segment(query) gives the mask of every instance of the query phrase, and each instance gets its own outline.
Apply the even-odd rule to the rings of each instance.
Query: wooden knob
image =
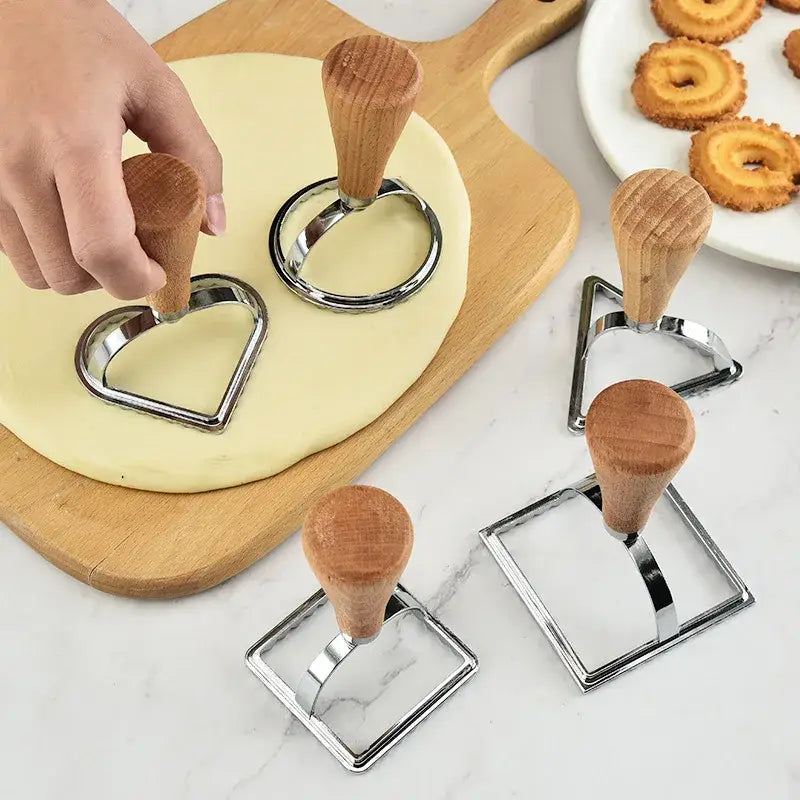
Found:
[[[684,400],[671,389],[659,383],[645,380],[633,380],[615,384],[601,392],[592,403],[586,417],[586,439],[603,497],[603,516],[608,528],[622,534],[634,534],[644,527],[657,500],[686,460],[694,444],[695,432],[693,416]]]
[[[651,169],[636,173],[621,183],[611,200],[611,223],[622,274],[625,312],[632,321],[645,324],[655,323],[663,314],[677,284],[706,237],[712,221],[712,204],[704,188],[688,175],[665,169]]]
[[[136,235],[148,256],[160,264],[167,274],[166,285],[156,293],[148,297],[147,301],[155,311],[166,315],[180,313],[189,303],[191,268],[204,213],[206,196],[203,180],[193,167],[179,159],[166,154],[154,153],[135,156],[122,162],[123,175],[136,223]]]
[[[339,190],[349,197],[364,202],[375,197],[382,181],[388,160],[410,115],[422,84],[422,67],[413,52],[394,39],[377,35],[362,35],[342,41],[327,54],[322,67],[323,87],[337,154]]]
[[[410,556],[413,542],[413,527],[405,508],[390,494],[371,486],[349,486],[330,492],[310,510],[305,520],[302,534],[303,548],[307,559],[334,608],[340,630],[354,639],[370,639],[380,631],[387,603]]]

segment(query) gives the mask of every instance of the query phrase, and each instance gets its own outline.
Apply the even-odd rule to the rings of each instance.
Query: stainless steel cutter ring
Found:
[[[426,201],[399,180],[384,178],[376,197],[366,203],[353,200],[340,192],[339,198],[328,206],[306,225],[285,255],[281,243],[285,222],[294,211],[312,196],[327,190],[337,189],[338,182],[336,177],[318,181],[300,190],[288,199],[278,212],[272,224],[269,236],[270,255],[278,275],[285,285],[304,300],[326,309],[355,313],[376,311],[389,308],[408,299],[426,285],[436,270],[442,250],[442,232],[437,216]],[[362,295],[344,295],[326,291],[311,284],[301,277],[301,272],[312,247],[328,230],[352,213],[358,213],[376,201],[389,196],[401,196],[412,202],[427,221],[431,235],[431,242],[426,256],[419,268],[405,281],[392,288],[377,293]]]
[[[147,305],[128,306],[107,312],[89,325],[80,338],[75,351],[75,367],[79,380],[91,394],[106,402],[206,432],[221,433],[227,427],[268,334],[268,313],[261,296],[248,284],[230,276],[218,274],[205,274],[192,278],[190,300],[187,309],[173,320],[162,318]],[[210,308],[232,304],[244,305],[253,316],[253,329],[237,363],[225,392],[215,413],[208,414],[137,394],[108,384],[107,370],[111,361],[130,343],[148,331],[162,324],[173,324],[180,317]]]

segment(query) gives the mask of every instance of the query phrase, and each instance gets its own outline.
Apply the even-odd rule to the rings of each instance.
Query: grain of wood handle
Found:
[[[659,383],[643,380],[633,380],[615,384],[601,392],[591,404],[586,420],[586,439],[602,493],[604,521],[610,529],[623,534],[635,533],[644,527],[657,500],[685,462],[694,444],[695,429],[693,416],[684,400],[671,389]]]
[[[690,176],[667,169],[651,169],[636,173],[621,183],[611,200],[611,223],[622,273],[625,312],[631,320],[645,324],[654,323],[663,315],[675,287],[705,239],[712,221],[712,204],[705,190]]]
[[[136,223],[136,235],[146,253],[164,268],[167,278],[166,286],[146,299],[152,308],[162,314],[175,314],[185,309],[189,303],[191,269],[205,208],[205,190],[203,180],[193,167],[177,158],[164,154],[153,153],[136,156],[123,162],[123,175]]]
[[[413,52],[394,39],[377,35],[362,35],[345,40],[337,45],[327,54],[322,67],[323,87],[337,154],[339,190],[350,197],[364,202],[376,196],[382,180],[388,160],[411,113],[422,84],[422,67]]]
[[[387,603],[409,559],[413,543],[413,527],[405,508],[390,494],[371,486],[349,486],[331,492],[311,508],[305,520],[302,535],[303,548],[307,559],[333,606],[340,630],[354,639],[370,639],[380,631]]]

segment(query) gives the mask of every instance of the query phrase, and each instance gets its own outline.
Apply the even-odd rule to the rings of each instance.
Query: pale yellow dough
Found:
[[[441,221],[445,243],[439,268],[430,284],[407,303],[380,313],[351,315],[320,310],[294,296],[277,280],[266,249],[269,225],[281,203],[299,187],[335,173],[335,157],[320,84],[319,61],[267,54],[236,54],[174,63],[225,158],[225,193],[230,222],[228,235],[216,240],[201,235],[193,273],[224,272],[243,278],[263,294],[270,316],[270,335],[230,426],[223,435],[207,434],[105,404],[89,395],[75,376],[72,351],[81,331],[98,315],[121,304],[101,292],[71,298],[24,288],[0,253],[0,421],[30,446],[58,464],[101,481],[155,491],[191,492],[231,486],[273,475],[306,456],[341,441],[379,416],[417,379],[434,356],[458,312],[466,291],[470,213],[466,191],[449,148],[428,123],[413,115],[390,162],[388,173],[409,183],[434,207]],[[117,385],[207,411],[215,408],[249,330],[247,311],[233,307],[205,311],[145,336],[120,356],[111,376]],[[308,268],[308,278],[340,292],[365,292],[397,283],[417,266],[429,243],[427,229],[407,203],[389,199],[346,222],[321,244]],[[126,156],[145,149],[137,140],[126,141]],[[308,214],[331,198],[319,198]],[[295,230],[306,220],[293,220]]]

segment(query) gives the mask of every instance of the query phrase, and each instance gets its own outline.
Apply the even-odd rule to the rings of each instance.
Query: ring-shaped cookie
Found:
[[[770,3],[778,9],[791,13],[800,13],[800,0],[770,0]]]
[[[741,109],[746,99],[746,84],[743,65],[735,61],[727,51],[710,44],[682,37],[661,43],[654,43],[639,60],[632,89],[635,102],[645,116],[667,127],[691,130],[703,128],[709,122],[735,116]]]
[[[795,29],[787,37],[784,44],[784,54],[788,62],[790,68],[796,77],[800,78],[800,29]]]
[[[765,0],[652,0],[651,4],[653,13],[660,27],[670,36],[683,36],[715,44],[727,42],[746,32],[761,15]],[[785,3],[793,0],[780,0]]]
[[[761,120],[745,118],[714,123],[693,135],[689,158],[691,175],[705,188],[714,202],[732,209],[746,211],[762,211],[787,205],[800,188],[800,142],[775,124],[770,125]]]

